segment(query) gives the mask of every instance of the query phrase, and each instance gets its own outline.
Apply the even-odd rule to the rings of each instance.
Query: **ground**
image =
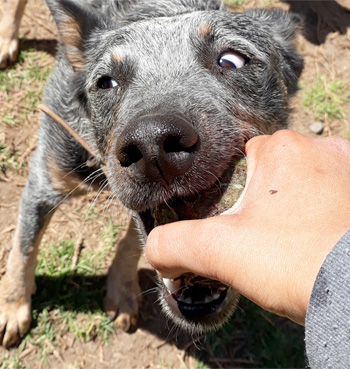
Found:
[[[56,212],[42,243],[37,274],[37,292],[33,300],[33,321],[30,331],[19,346],[9,351],[0,348],[0,368],[159,368],[304,367],[303,329],[286,320],[266,313],[243,298],[236,314],[222,330],[196,341],[173,326],[160,312],[154,287],[154,273],[145,260],[141,260],[139,274],[143,300],[137,328],[131,333],[124,333],[106,318],[101,309],[101,304],[107,269],[113,255],[114,243],[122,234],[128,214],[120,205],[110,203],[107,193],[91,193],[83,198],[67,200]],[[21,51],[16,65],[0,73],[0,275],[3,273],[15,226],[19,199],[27,177],[30,157],[35,149],[40,115],[37,109],[45,82],[53,68],[56,45],[56,32],[54,24],[43,0],[29,0],[21,27]],[[318,136],[309,129],[310,123],[321,122],[324,131],[318,135],[339,135],[350,138],[350,14],[345,8],[350,9],[350,3],[342,0],[325,9],[331,2],[324,2],[315,9],[312,2],[257,0],[231,0],[230,5],[237,11],[250,7],[279,7],[287,10],[291,6],[294,11],[306,15],[304,33],[298,40],[298,48],[305,60],[305,68],[300,81],[300,90],[292,102],[291,128],[307,135]]]

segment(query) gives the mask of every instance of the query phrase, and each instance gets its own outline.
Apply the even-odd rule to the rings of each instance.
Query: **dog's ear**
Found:
[[[280,56],[282,64],[282,74],[289,94],[293,94],[298,90],[297,83],[303,68],[303,60],[300,55],[296,52],[295,41],[297,35],[300,34],[303,26],[303,22],[302,18],[295,14],[280,10],[275,9],[271,10],[261,9],[253,9],[245,11],[245,14],[252,18],[257,19],[262,26],[267,29],[272,38],[276,49]]]
[[[92,9],[88,3],[75,0],[46,0],[48,6],[52,14],[58,29],[59,40],[63,46],[63,50],[67,59],[75,71],[80,70],[84,64],[84,44],[95,29],[102,27],[102,16],[97,9]]]

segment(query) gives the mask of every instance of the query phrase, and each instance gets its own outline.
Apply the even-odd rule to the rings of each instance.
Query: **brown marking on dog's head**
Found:
[[[63,194],[77,195],[86,194],[91,187],[90,183],[85,183],[77,176],[72,172],[67,172],[59,167],[59,166],[52,157],[49,158],[47,163],[50,174],[50,178],[52,187],[57,191]],[[97,189],[96,185],[92,184],[93,189]]]
[[[115,52],[112,56],[112,61],[117,64],[120,64],[124,59],[124,55],[120,52]]]
[[[198,31],[198,35],[200,39],[204,40],[209,36],[212,31],[212,28],[210,24],[206,22],[203,22],[199,27]]]
[[[83,68],[84,64],[84,59],[83,54],[81,50],[82,38],[81,32],[81,28],[78,22],[73,18],[68,18],[58,25],[60,41],[65,45],[65,54],[68,60],[73,67],[76,72]]]

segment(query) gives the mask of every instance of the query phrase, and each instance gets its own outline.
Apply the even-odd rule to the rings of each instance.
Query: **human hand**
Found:
[[[230,286],[266,310],[285,316],[300,324],[304,323],[307,307],[315,279],[322,264],[328,253],[350,226],[350,143],[343,138],[310,138],[291,131],[280,131],[270,136],[259,136],[252,139],[246,144],[247,168],[247,181],[244,191],[235,206],[223,215],[201,220],[181,221],[157,227],[150,233],[146,245],[146,257],[162,277],[175,278],[186,272],[190,272],[220,281]]]

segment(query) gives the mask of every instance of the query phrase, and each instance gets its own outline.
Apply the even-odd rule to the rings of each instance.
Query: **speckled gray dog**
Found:
[[[301,23],[296,16],[279,11],[251,10],[241,14],[230,13],[215,1],[193,0],[99,1],[47,0],[58,28],[60,41],[56,68],[46,90],[45,103],[93,145],[107,166],[109,186],[116,196],[134,212],[141,233],[145,238],[157,221],[155,214],[164,205],[171,207],[178,220],[211,216],[213,207],[222,194],[221,184],[230,179],[236,158],[241,154],[245,143],[253,135],[272,132],[287,126],[288,99],[297,89],[297,81],[302,69],[302,60],[295,52],[293,42]],[[32,160],[29,178],[22,198],[17,229],[6,272],[0,284],[0,336],[4,346],[12,345],[29,327],[31,319],[31,295],[35,289],[34,274],[39,242],[54,210],[67,194],[80,192],[92,183],[98,187],[105,183],[105,177],[97,164],[93,167],[86,165],[89,155],[72,137],[49,118],[43,115],[37,151]],[[160,282],[160,293],[163,307],[178,324],[191,332],[200,332],[220,326],[236,307],[237,293],[221,283],[188,275],[177,280]],[[136,267],[140,251],[135,228],[131,223],[127,236],[120,245],[121,257],[116,257],[110,270],[104,306],[107,312],[126,330],[135,323],[138,308],[137,297]]]

